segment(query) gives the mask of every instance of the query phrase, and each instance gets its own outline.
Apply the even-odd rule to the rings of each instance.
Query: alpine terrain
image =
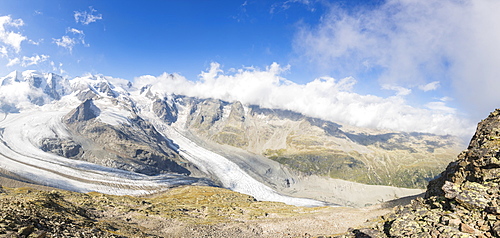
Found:
[[[500,193],[499,189],[500,167],[499,153],[500,149],[500,109],[497,109],[479,123],[475,134],[472,138],[467,150],[459,154],[457,160],[450,163],[440,176],[429,182],[424,198],[414,199],[409,205],[396,207],[393,212],[374,220],[370,226],[364,228],[352,229],[349,233],[337,237],[500,237],[500,210],[499,203]]]
[[[197,185],[225,188],[251,196],[260,201],[272,201],[301,206],[313,206],[336,205],[361,207],[422,192],[428,181],[438,175],[463,147],[456,137],[419,133],[408,133],[360,128],[310,117],[291,111],[267,108],[211,98],[197,98],[160,91],[158,85],[93,75],[67,79],[52,73],[43,74],[35,71],[16,71],[0,79],[0,111],[0,171],[3,178],[78,192],[96,192],[113,195],[141,195],[158,194],[182,185]]]

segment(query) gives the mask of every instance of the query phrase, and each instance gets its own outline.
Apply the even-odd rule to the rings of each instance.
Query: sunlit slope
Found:
[[[321,175],[364,183],[408,187],[425,187],[428,181],[438,174],[459,152],[463,148],[460,142],[456,137],[419,133],[405,133],[390,131],[382,131],[357,128],[309,117],[290,111],[262,108],[255,106],[245,106],[238,102],[231,103],[213,99],[201,99],[178,97],[179,103],[184,104],[183,110],[187,110],[190,114],[187,118],[186,127],[195,134],[207,140],[240,148],[262,155],[303,173]]]

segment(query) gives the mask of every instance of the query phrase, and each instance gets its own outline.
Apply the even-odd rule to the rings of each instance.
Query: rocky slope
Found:
[[[225,189],[210,187],[187,186],[173,189],[167,192],[148,197],[114,196],[92,192],[85,194],[40,187],[46,191],[30,188],[12,188],[0,187],[0,237],[153,237],[303,237],[322,236],[336,232],[345,231],[348,227],[360,224],[368,219],[389,211],[378,206],[362,209],[331,207],[309,208],[289,206],[282,203],[268,202],[257,202],[254,198]],[[0,178],[0,183],[9,184],[8,180]]]
[[[414,200],[409,206],[397,207],[393,213],[383,216],[369,228],[354,229],[349,235],[345,235],[341,237],[500,237],[500,158],[500,110],[496,109],[485,119],[479,123],[477,130],[470,143],[468,149],[459,155],[457,160],[449,164],[445,171],[436,179],[429,183],[424,199]]]
[[[461,143],[457,138],[420,133],[407,133],[361,129],[306,116],[291,111],[262,108],[250,105],[246,106],[238,102],[229,102],[213,99],[200,99],[177,96],[172,98],[174,107],[168,115],[162,112],[160,116],[169,118],[169,121],[186,120],[183,126],[202,140],[237,147],[268,158],[308,175],[314,174],[369,184],[387,185],[403,187],[424,188],[429,180],[439,174],[461,149]],[[177,119],[179,113],[187,114],[186,118]]]

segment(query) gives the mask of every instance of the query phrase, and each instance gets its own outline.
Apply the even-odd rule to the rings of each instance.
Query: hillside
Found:
[[[258,202],[254,198],[225,189],[210,187],[185,186],[173,189],[167,192],[147,197],[115,196],[92,192],[85,194],[39,187],[45,191],[31,188],[8,188],[4,187],[0,189],[0,237],[201,237],[307,237],[331,234],[346,231],[348,227],[360,225],[368,218],[372,218],[391,211],[387,208],[373,207],[362,209],[333,207],[308,208],[291,206],[273,202]],[[8,180],[0,178],[0,182],[9,184]]]
[[[500,112],[498,108],[485,119],[479,123],[475,134],[471,140],[468,149],[459,155],[457,160],[449,164],[445,171],[436,179],[430,182],[424,198],[413,200],[410,205],[395,208],[393,212],[381,217],[373,223],[371,227],[365,228],[353,229],[351,233],[339,237],[500,237],[500,213],[499,202],[500,162],[498,157],[500,152]]]
[[[291,111],[261,108],[257,106],[245,106],[238,102],[231,103],[213,99],[200,99],[177,96],[172,99],[175,106],[175,113],[184,117],[175,116],[171,117],[178,126],[198,136],[202,140],[240,148],[255,154],[264,156],[299,172],[310,175],[318,175],[368,184],[385,185],[414,188],[424,188],[429,180],[438,175],[460,150],[461,144],[457,138],[423,133],[406,133],[363,129],[309,117]]]

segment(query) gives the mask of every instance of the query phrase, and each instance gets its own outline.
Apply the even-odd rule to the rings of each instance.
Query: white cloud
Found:
[[[70,37],[65,35],[66,36],[62,36],[62,38],[58,39],[53,39],[53,42],[59,46],[68,49],[71,53],[73,48],[77,43],[76,39]]]
[[[396,91],[396,96],[405,96],[411,94],[412,90],[410,89],[399,86],[391,85],[387,84],[383,84],[385,85],[382,85],[382,89],[387,90],[391,90]]]
[[[440,87],[440,83],[439,81],[435,81],[424,85],[420,85],[419,88],[421,90],[427,92],[427,91],[431,91],[435,90]]]
[[[57,65],[54,61],[50,61],[50,64],[52,68],[52,71],[57,72],[61,75],[65,75],[66,73],[66,72],[62,67],[63,65],[64,64],[59,62]]]
[[[50,57],[47,55],[39,55],[37,54],[31,57],[28,57],[24,56],[21,63],[21,66],[26,67],[33,65],[36,65],[47,60]]]
[[[11,59],[10,58],[8,64],[5,66],[11,67],[9,66],[20,65],[23,67],[27,67],[33,65],[37,65],[47,60],[50,57],[47,55],[39,55],[37,54],[31,57],[29,57],[23,56],[21,59],[16,57],[16,58]]]
[[[84,32],[81,30],[80,30],[73,28],[69,28],[68,27],[67,32],[70,32],[76,34],[84,35]]]
[[[455,114],[457,109],[446,106],[445,102],[441,101],[439,102],[431,102],[426,104],[425,106],[430,109],[434,111],[439,111],[450,114]]]
[[[83,25],[87,25],[91,23],[95,22],[102,19],[102,14],[98,14],[94,15],[97,11],[91,7],[89,7],[90,11],[91,12],[84,11],[78,12],[80,11],[75,11],[74,14],[74,18],[76,23],[82,23]]]
[[[25,109],[33,107],[35,105],[30,101],[34,98],[43,98],[44,94],[42,90],[37,88],[35,89],[31,87],[28,82],[17,82],[7,85],[3,85],[0,88],[0,102],[3,102],[0,105],[0,110],[4,110],[10,107],[12,108]]]
[[[294,47],[306,59],[327,72],[343,75],[355,75],[359,72],[372,72],[379,80],[381,84],[399,85],[407,88],[416,85],[427,85],[427,89],[431,90],[434,82],[439,80],[442,86],[450,87],[452,95],[468,113],[479,119],[485,117],[487,113],[500,105],[500,97],[497,96],[500,91],[500,43],[500,31],[496,30],[500,24],[500,0],[387,0],[379,6],[347,12],[339,7],[332,7],[328,13],[322,16],[319,25],[302,25],[296,36]]]
[[[273,14],[278,11],[288,10],[291,6],[293,4],[302,4],[306,6],[309,11],[313,12],[316,10],[313,6],[316,1],[304,0],[288,0],[281,2],[277,2],[271,6],[270,11],[271,14]]]
[[[85,35],[83,31],[84,30],[80,30],[73,28],[68,28],[65,33],[71,33],[76,36],[75,37],[71,37],[67,35],[64,36],[59,39],[53,39],[53,43],[57,44],[59,46],[68,49],[71,53],[75,45],[80,44],[81,44],[87,47],[91,46],[85,42]]]
[[[233,73],[225,73],[217,63],[212,63],[208,71],[200,73],[200,80],[196,82],[190,81],[177,74],[164,74],[158,77],[144,76],[135,79],[135,83],[139,88],[146,85],[153,85],[151,91],[165,95],[175,94],[207,98],[217,98],[229,101],[240,101],[245,104],[255,104],[263,107],[293,110],[314,117],[364,127],[405,131],[412,131],[469,136],[473,131],[474,125],[460,118],[454,109],[446,106],[444,102],[428,104],[426,108],[417,108],[408,105],[402,97],[391,97],[385,98],[369,95],[361,95],[352,91],[357,81],[350,77],[339,80],[329,77],[318,78],[304,85],[294,83],[279,76],[289,70],[289,66],[282,67],[275,63],[263,70],[254,68],[240,69]]]
[[[3,57],[8,57],[8,51],[6,47],[5,46],[1,46],[3,47],[0,47],[0,56]]]
[[[20,19],[13,19],[9,16],[0,16],[0,44],[13,48],[16,53],[19,53],[21,49],[21,43],[26,40],[28,39],[20,33],[11,31],[6,28],[10,26],[17,28],[24,25],[24,22]]]
[[[446,97],[439,98],[439,100],[444,102],[453,101],[453,98],[445,96]]]
[[[33,45],[38,45],[36,46],[40,45],[41,42],[43,42],[43,39],[37,41],[29,40],[28,41],[29,43]]]
[[[19,64],[21,62],[19,58],[12,58],[14,59],[9,59],[9,61],[6,66],[9,67]]]

